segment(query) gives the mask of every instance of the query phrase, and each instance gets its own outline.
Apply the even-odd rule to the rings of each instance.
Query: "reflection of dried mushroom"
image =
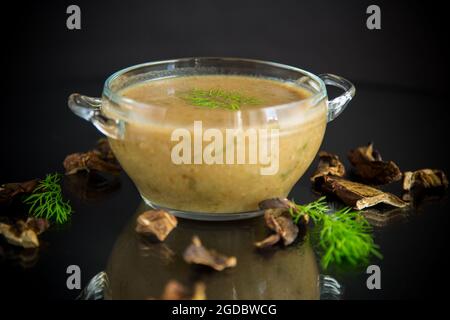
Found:
[[[64,185],[67,191],[81,199],[87,202],[101,200],[109,195],[120,187],[120,179],[115,175],[104,175],[97,172],[91,172],[81,172],[77,174],[65,176]]]
[[[95,148],[94,151],[98,152],[102,159],[103,159],[110,162],[117,162],[117,161],[111,149],[109,142],[106,138],[102,138],[98,140]]]
[[[137,220],[136,231],[137,232],[144,235],[151,235],[156,237],[160,241],[164,241],[169,234],[177,225],[177,221],[176,217],[167,212],[163,210],[150,210],[144,212],[138,216]]]
[[[140,238],[138,242],[139,253],[141,257],[152,257],[160,261],[166,265],[173,262],[176,254],[165,243],[153,243],[144,238]]]
[[[281,238],[279,234],[277,233],[276,233],[269,235],[269,236],[262,240],[254,243],[257,248],[263,248],[270,247],[274,245],[279,242]]]
[[[162,300],[188,300],[189,298],[188,293],[187,295],[187,290],[182,284],[175,280],[170,280],[166,285],[164,289],[163,293],[161,297]]]
[[[218,271],[221,271],[227,268],[235,267],[237,263],[237,258],[232,256],[228,257],[213,250],[209,250],[204,247],[203,246],[200,240],[197,236],[194,236],[192,240],[192,244],[187,247],[183,255],[184,259],[187,263],[194,264],[198,264],[208,266]]]
[[[194,287],[194,291],[189,295],[188,291],[185,286],[175,280],[170,280],[166,285],[164,289],[163,293],[161,297],[162,300],[206,300],[206,293],[205,295],[206,288],[204,283],[200,282],[195,283]]]
[[[344,203],[358,210],[361,210],[365,208],[374,206],[378,204],[382,203],[396,207],[405,207],[407,204],[396,196],[394,195],[366,185],[350,181],[338,177],[324,176],[326,177],[321,177],[319,182],[320,188],[323,192],[329,193],[334,195],[341,199]]]
[[[28,218],[25,223],[27,227],[34,231],[35,231],[36,234],[39,235],[48,229],[50,225],[47,219],[37,218]]]
[[[323,151],[319,151],[319,162],[318,167],[310,179],[313,183],[317,177],[329,175],[343,177],[345,174],[345,168],[337,155]]]
[[[371,225],[379,227],[385,226],[394,222],[400,221],[406,218],[408,211],[403,208],[392,208],[388,210],[367,209],[361,212],[361,213]]]
[[[410,191],[414,189],[421,190],[443,190],[447,189],[448,185],[448,181],[446,176],[444,172],[440,170],[426,169],[422,169],[412,172],[405,172],[403,182],[403,190]]]
[[[2,203],[6,203],[10,201],[15,197],[19,195],[27,193],[31,193],[36,187],[39,181],[38,179],[34,179],[32,180],[23,182],[15,183],[10,183],[4,184],[0,186],[0,204]]]
[[[3,248],[0,244],[0,260],[4,259],[15,264],[19,265],[23,268],[31,268],[35,266],[39,259],[39,248],[20,248],[10,245],[5,245]]]
[[[194,292],[191,298],[193,300],[206,300],[206,287],[204,283],[202,282],[196,282],[194,286]]]
[[[371,142],[370,144],[350,151],[348,157],[355,169],[355,173],[365,182],[376,184],[387,184],[401,179],[402,173],[396,164],[392,161],[383,161],[379,152],[373,149],[373,145]]]
[[[39,241],[37,236],[48,228],[48,224],[47,220],[43,219],[30,218],[26,221],[20,220],[13,224],[0,223],[0,234],[3,234],[8,243],[25,248],[34,248],[39,247]]]

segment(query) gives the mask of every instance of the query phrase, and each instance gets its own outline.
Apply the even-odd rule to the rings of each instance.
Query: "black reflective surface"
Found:
[[[448,113],[445,75],[447,50],[442,45],[437,33],[444,27],[431,8],[404,4],[381,4],[384,15],[383,28],[378,34],[371,34],[364,26],[366,4],[308,3],[263,4],[250,2],[237,11],[227,10],[228,6],[197,2],[191,7],[186,5],[175,7],[173,3],[157,4],[137,1],[125,13],[119,1],[107,5],[80,3],[84,17],[83,29],[75,34],[65,29],[65,9],[69,3],[22,6],[18,4],[10,13],[19,17],[6,36],[8,50],[2,51],[7,83],[4,90],[0,122],[1,142],[0,183],[43,177],[47,172],[62,171],[62,161],[67,154],[90,149],[100,136],[92,126],[71,114],[66,105],[67,96],[75,91],[99,96],[104,78],[117,69],[144,61],[194,55],[224,55],[268,59],[299,66],[316,73],[334,72],[354,81],[358,93],[347,110],[328,126],[322,149],[339,154],[343,159],[349,149],[373,141],[385,159],[395,161],[403,171],[430,167],[449,171],[447,151]],[[132,183],[122,173],[119,185],[105,195],[81,201],[78,193],[65,188],[75,210],[72,220],[67,225],[49,230],[41,236],[43,244],[39,252],[23,252],[6,244],[0,239],[0,273],[1,295],[13,299],[74,299],[81,291],[66,288],[66,267],[79,264],[82,272],[82,287],[99,271],[106,270],[123,233],[142,201]],[[443,262],[448,244],[449,210],[448,200],[444,199],[427,203],[393,223],[375,228],[375,235],[384,257],[383,261],[373,260],[381,268],[382,290],[367,290],[365,270],[319,271],[337,279],[344,289],[343,299],[386,299],[435,297],[439,288],[445,285],[446,266]],[[308,202],[314,198],[307,178],[315,167],[316,161],[290,194],[297,202]],[[145,266],[141,273],[152,273],[151,266]],[[298,36],[305,32],[308,46]],[[247,18],[251,12],[254,18],[250,24]],[[264,28],[270,20],[270,29]],[[391,190],[398,192],[397,185]]]
[[[264,238],[267,234],[263,219],[258,218],[232,222],[203,222],[180,219],[178,226],[163,243],[155,243],[135,232],[135,217],[149,208],[142,203],[129,223],[116,241],[107,265],[106,271],[110,282],[107,298],[116,299],[140,299],[160,297],[167,282],[174,279],[191,288],[198,282],[205,283],[207,298],[213,299],[319,299],[319,274],[314,253],[308,241],[300,242],[283,250],[266,250],[262,253],[255,250],[253,243]],[[184,262],[182,254],[195,234],[200,238],[204,246],[211,248],[225,254],[235,256],[238,262],[236,267],[216,272],[207,267],[190,265]]]

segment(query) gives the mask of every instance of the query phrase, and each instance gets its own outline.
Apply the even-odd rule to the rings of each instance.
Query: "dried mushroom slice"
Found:
[[[105,172],[113,174],[119,174],[121,170],[120,165],[115,162],[108,161],[102,158],[100,152],[96,151],[89,151],[84,153],[75,153],[68,155],[65,159],[63,163],[67,175],[75,174],[80,171],[88,171],[92,170],[101,172]]]
[[[381,203],[397,207],[404,207],[408,204],[397,197],[397,196],[363,184],[346,180],[342,178],[333,177],[329,176],[321,177],[320,185],[322,191],[335,195],[346,204],[358,210],[374,206]]]
[[[151,235],[156,237],[160,241],[164,241],[172,230],[177,226],[177,221],[176,217],[167,212],[163,210],[150,210],[144,212],[138,216],[137,220],[137,224],[135,230],[139,233],[145,235]]]
[[[299,231],[298,227],[294,223],[290,214],[289,211],[283,208],[276,208],[274,209],[269,209],[265,210],[264,218],[267,226],[278,234],[279,234],[285,246],[289,245],[294,242],[298,235]]]
[[[23,182],[9,183],[4,184],[0,186],[0,204],[3,203],[8,203],[14,198],[19,195],[27,193],[31,193],[37,186],[39,181],[39,179],[35,179]]]
[[[262,210],[279,208],[283,208],[288,209],[292,207],[293,208],[295,207],[293,203],[289,200],[285,198],[270,198],[272,199],[267,199],[260,202],[258,207]]]
[[[381,185],[390,183],[401,179],[402,174],[398,166],[392,161],[383,161],[379,152],[373,149],[373,144],[371,143],[366,146],[360,147],[356,149],[352,150],[348,153],[348,158],[350,162],[354,167],[356,175],[357,175],[365,182]]]
[[[192,240],[192,244],[188,246],[184,252],[183,257],[186,262],[192,264],[196,264],[208,266],[216,270],[217,271],[221,271],[227,268],[235,267],[237,263],[237,258],[232,256],[228,257],[213,250],[209,250],[203,246],[200,240],[197,236],[194,236]]]
[[[263,201],[259,203],[259,207],[265,210],[264,213],[265,220],[267,227],[275,232],[264,239],[255,243],[256,248],[264,248],[272,246],[282,240],[285,246],[289,245],[294,242],[297,237],[299,232],[299,228],[293,221],[289,209],[296,209],[296,208],[294,203],[285,198],[271,198]],[[308,223],[308,217],[304,216],[301,223],[305,225]]]
[[[408,172],[410,171],[404,173],[403,186],[403,191],[410,191],[414,189],[435,190],[439,189],[442,190],[448,188],[448,181],[446,176],[444,172],[440,170],[430,169],[422,169],[412,172]]]
[[[345,168],[337,155],[323,151],[319,151],[319,163],[317,169],[311,177],[310,179],[312,183],[319,177],[329,175],[341,177],[345,176]]]
[[[120,173],[121,167],[114,155],[111,149],[109,142],[105,137],[97,141],[96,147],[92,150],[82,153],[74,153],[67,156],[64,161],[63,164],[66,171],[66,175],[71,175],[81,171],[91,171],[91,170],[99,172],[110,173],[116,175]]]

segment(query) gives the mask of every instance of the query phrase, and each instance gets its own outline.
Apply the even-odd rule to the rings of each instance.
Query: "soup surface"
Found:
[[[292,187],[308,167],[316,154],[323,138],[326,122],[326,104],[324,100],[313,103],[310,98],[312,94],[307,90],[294,84],[269,79],[244,76],[218,75],[184,76],[142,82],[124,89],[118,93],[127,98],[147,105],[127,117],[115,111],[131,109],[126,100],[121,106],[108,106],[104,109],[110,117],[122,117],[125,123],[124,139],[110,139],[111,146],[119,161],[145,199],[157,205],[182,211],[217,213],[236,213],[257,210],[259,201],[273,197],[286,197]],[[173,134],[176,129],[181,129],[183,134]]]
[[[239,97],[254,98],[247,104],[243,103],[240,109],[258,108],[283,104],[305,99],[311,96],[310,92],[300,87],[290,84],[268,79],[245,76],[228,76],[213,75],[209,76],[192,76],[169,78],[144,82],[124,89],[121,93],[125,96],[134,100],[158,106],[162,106],[170,108],[177,108],[177,112],[188,113],[193,112],[193,106],[188,99],[183,99],[193,90],[217,91],[220,90],[224,93],[234,94]]]

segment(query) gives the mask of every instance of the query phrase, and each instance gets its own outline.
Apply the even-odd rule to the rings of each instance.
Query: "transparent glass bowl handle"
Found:
[[[349,81],[339,76],[332,74],[320,74],[319,76],[323,81],[327,85],[334,86],[344,90],[344,93],[337,97],[333,99],[328,101],[328,122],[333,120],[345,109],[347,105],[350,101],[354,97],[356,90],[353,84]]]
[[[91,122],[98,130],[107,136],[112,138],[117,139],[123,138],[124,128],[124,122],[121,120],[115,120],[108,118],[102,114],[101,110],[102,104],[102,99],[98,98],[86,96],[76,93],[70,95],[68,101],[68,105],[72,112],[84,119]]]

